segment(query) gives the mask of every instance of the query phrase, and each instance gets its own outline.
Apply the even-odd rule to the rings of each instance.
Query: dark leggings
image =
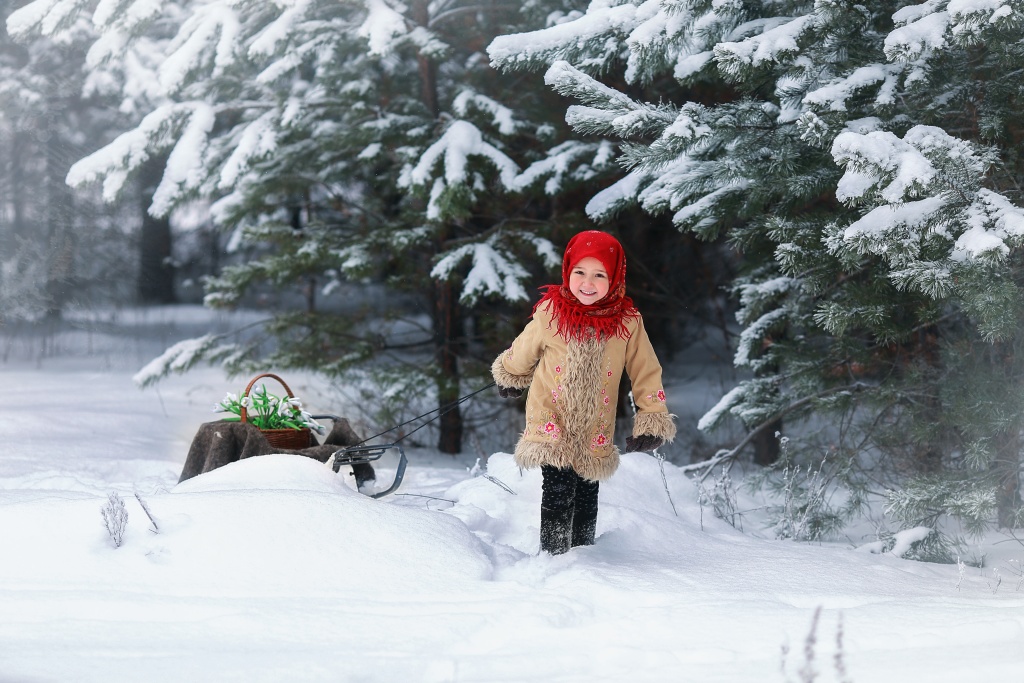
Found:
[[[541,467],[543,476],[541,511],[541,550],[554,554],[561,554],[576,546],[593,544],[595,539],[599,482],[584,479],[571,468],[559,468],[547,465]]]

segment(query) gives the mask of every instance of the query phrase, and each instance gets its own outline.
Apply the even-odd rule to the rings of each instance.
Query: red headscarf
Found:
[[[638,313],[632,301],[625,293],[626,258],[620,243],[609,234],[594,229],[576,234],[569,242],[563,257],[561,285],[547,285],[543,287],[544,294],[533,310],[546,305],[557,325],[557,333],[567,340],[583,341],[589,337],[591,328],[602,341],[617,336],[627,340],[630,335],[625,323],[629,319],[637,317]],[[569,281],[572,268],[586,257],[594,257],[602,263],[609,278],[609,290],[605,297],[591,305],[582,304],[569,289]]]

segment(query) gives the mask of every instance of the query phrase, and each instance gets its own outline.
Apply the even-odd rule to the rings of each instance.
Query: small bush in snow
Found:
[[[843,489],[847,496],[846,506],[837,507],[832,504],[832,499],[841,488],[848,472],[848,466],[832,462],[825,455],[819,462],[803,464],[796,462],[789,447],[789,438],[780,437],[781,450],[779,460],[761,475],[752,478],[751,485],[756,488],[762,488],[774,494],[775,502],[767,507],[769,520],[777,538],[810,541],[821,540],[840,530],[861,503],[855,491]]]
[[[123,541],[124,533],[127,523],[128,517],[124,501],[115,491],[109,494],[107,504],[101,510],[104,523],[107,532],[114,544],[115,548],[120,547]]]
[[[725,521],[736,529],[742,530],[742,514],[737,508],[737,494],[726,465],[720,468],[720,474],[713,477],[713,481],[711,486],[706,485],[704,481],[697,479],[698,493],[698,501],[702,508],[706,505],[711,507],[716,517]]]

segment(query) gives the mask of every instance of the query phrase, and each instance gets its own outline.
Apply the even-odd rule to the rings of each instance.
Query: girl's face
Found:
[[[603,299],[608,293],[610,286],[609,277],[601,261],[593,257],[585,257],[571,268],[569,280],[569,288],[572,294],[584,305],[591,305]]]

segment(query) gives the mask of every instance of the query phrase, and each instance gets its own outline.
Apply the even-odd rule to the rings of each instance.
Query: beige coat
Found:
[[[662,370],[640,317],[628,321],[629,339],[614,338],[604,341],[568,342],[558,335],[548,310],[536,310],[533,318],[508,349],[496,358],[492,366],[493,377],[499,386],[529,389],[526,407],[526,427],[515,449],[516,462],[525,469],[545,464],[572,468],[587,480],[603,481],[613,474],[619,464],[619,451],[613,444],[618,391],[623,369],[630,378],[637,410],[632,435],[650,434],[671,441],[677,430],[668,412],[662,382]]]

